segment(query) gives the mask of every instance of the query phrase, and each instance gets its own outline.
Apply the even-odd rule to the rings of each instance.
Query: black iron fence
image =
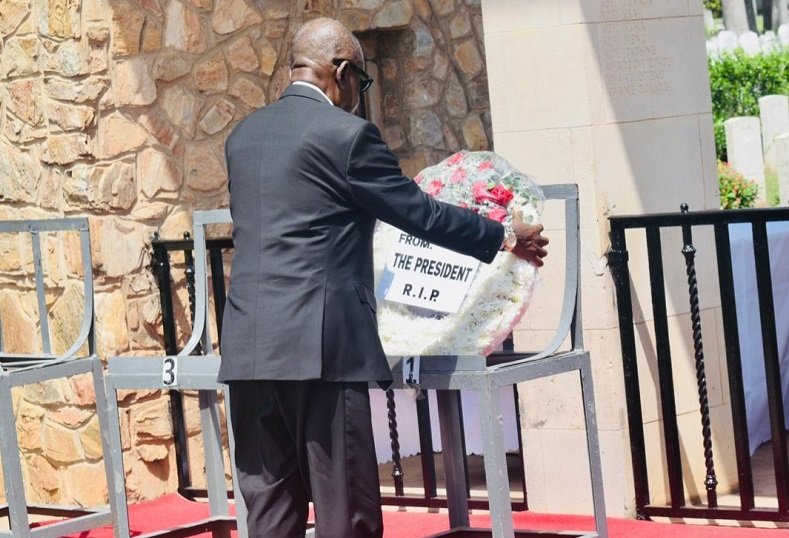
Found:
[[[637,512],[639,518],[658,516],[750,520],[789,521],[789,470],[779,350],[768,237],[768,223],[789,220],[789,208],[724,211],[690,212],[684,203],[680,213],[610,217],[611,247],[608,257],[615,284],[626,394]],[[772,450],[777,508],[757,507],[755,500],[737,313],[733,263],[743,263],[742,259],[732,260],[730,225],[739,223],[749,224],[754,258],[767,395],[772,436]],[[667,287],[672,256],[681,259],[687,281],[687,294],[683,300],[690,313],[689,332],[692,338],[702,442],[696,447],[681,443],[677,406],[676,356],[673,360],[668,317],[667,293],[676,300],[678,290]],[[697,255],[714,260],[717,271],[718,289],[704,286],[705,290],[719,293],[726,368],[728,389],[733,437],[711,419],[704,348],[704,342],[716,342],[718,327],[702,326],[697,261]],[[631,252],[645,247],[654,344],[649,352],[656,364],[657,380],[646,379],[638,366],[636,327],[641,321],[633,318],[638,306],[631,291],[633,276]],[[656,461],[647,459],[648,445],[645,439],[642,386],[656,382],[661,421],[663,471],[667,483],[668,503],[653,503],[648,470]],[[728,434],[736,462],[738,506],[719,506],[718,479],[712,447],[714,432],[716,440]],[[700,450],[705,464],[703,484],[706,499],[691,499],[686,489],[690,474],[687,462],[683,465],[683,451]],[[693,234],[707,234],[709,240],[703,241],[703,255],[694,245]],[[673,238],[676,242],[670,253],[663,250]]]
[[[155,277],[159,291],[162,315],[162,327],[165,351],[168,356],[179,352],[179,324],[184,334],[190,334],[195,310],[195,274],[192,238],[186,232],[181,240],[162,239],[156,235],[151,242],[151,269]],[[382,502],[387,505],[438,508],[447,508],[447,498],[439,493],[433,443],[433,426],[431,422],[430,401],[426,394],[416,400],[416,412],[420,451],[421,481],[419,494],[406,494],[405,489],[405,474],[401,461],[399,435],[394,391],[390,389],[386,393],[389,436],[392,453],[392,487],[394,495],[382,495]],[[179,493],[189,498],[205,497],[205,490],[193,486],[184,413],[184,404],[181,392],[174,390],[168,392],[170,399]],[[209,287],[214,309],[214,319],[217,326],[216,334],[220,335],[226,292],[225,254],[233,248],[232,240],[228,237],[206,239],[211,282]],[[515,482],[520,485],[523,500],[513,500],[513,510],[527,510],[526,485],[520,424],[517,387],[512,386],[518,432],[518,451],[511,460]],[[189,319],[177,321],[176,288],[185,289],[187,299],[186,312],[179,312]],[[472,498],[469,487],[469,507],[473,509],[489,509],[487,498]],[[502,355],[512,351],[511,337],[505,343]],[[468,459],[466,463],[466,483],[470,485]],[[498,354],[489,356],[490,363],[497,362]],[[194,353],[200,353],[199,347]]]
[[[151,242],[152,254],[150,267],[156,279],[159,292],[162,317],[162,332],[165,351],[166,355],[177,355],[179,351],[176,319],[171,261],[170,252],[182,253],[183,260],[178,262],[182,265],[188,300],[188,310],[190,321],[194,322],[195,302],[193,243],[189,233],[185,233],[183,240],[162,240],[156,234]],[[172,389],[169,394],[176,460],[176,469],[178,480],[178,491],[188,497],[196,497],[197,489],[193,488],[188,449],[187,432],[184,417],[184,405],[182,392]],[[231,238],[207,239],[212,279],[212,288],[224,296],[225,285],[223,251],[233,247]],[[221,323],[224,301],[215,302],[215,318]],[[230,489],[229,494],[234,494]]]

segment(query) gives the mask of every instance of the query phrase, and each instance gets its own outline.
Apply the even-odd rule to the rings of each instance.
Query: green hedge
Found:
[[[714,17],[718,18],[722,18],[722,5],[721,0],[704,0],[704,7],[712,12]]]
[[[759,116],[758,100],[761,96],[782,94],[789,95],[789,48],[785,47],[774,52],[749,56],[739,49],[732,53],[725,53],[719,58],[709,58],[709,67],[716,146],[718,158],[723,161],[727,160],[723,122],[730,118],[738,116]]]

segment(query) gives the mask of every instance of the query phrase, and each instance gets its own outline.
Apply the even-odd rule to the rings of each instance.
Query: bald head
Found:
[[[360,64],[363,62],[363,54],[358,39],[344,26],[338,21],[328,18],[319,18],[308,21],[299,28],[293,38],[291,49],[291,69],[303,67],[314,68],[320,66],[329,66],[333,58],[345,58]]]
[[[327,18],[318,18],[305,23],[295,33],[291,46],[291,80],[305,82],[315,85],[326,95],[333,104],[349,112],[356,111],[360,101],[360,75],[354,72],[354,66],[357,71],[364,62],[363,53],[358,39],[338,21]],[[333,60],[345,60],[334,63]]]

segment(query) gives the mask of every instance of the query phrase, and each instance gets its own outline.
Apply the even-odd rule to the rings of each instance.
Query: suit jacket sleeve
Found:
[[[352,195],[358,205],[377,218],[413,235],[447,248],[476,258],[488,264],[495,258],[503,239],[503,227],[500,223],[480,216],[468,209],[437,201],[424,193],[414,181],[403,175],[396,157],[389,149],[376,126],[366,122],[356,135],[351,145],[347,160],[346,173]]]

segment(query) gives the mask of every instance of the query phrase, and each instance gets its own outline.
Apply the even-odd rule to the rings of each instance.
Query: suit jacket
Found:
[[[279,100],[251,114],[234,129],[226,144],[234,251],[228,296],[223,320],[221,382],[250,379],[356,381],[386,381],[392,378],[377,332],[376,303],[373,288],[373,235],[376,218],[422,238],[489,263],[495,257],[503,238],[503,225],[464,209],[434,201],[400,170],[397,160],[374,125],[331,104],[313,88],[291,84]]]

